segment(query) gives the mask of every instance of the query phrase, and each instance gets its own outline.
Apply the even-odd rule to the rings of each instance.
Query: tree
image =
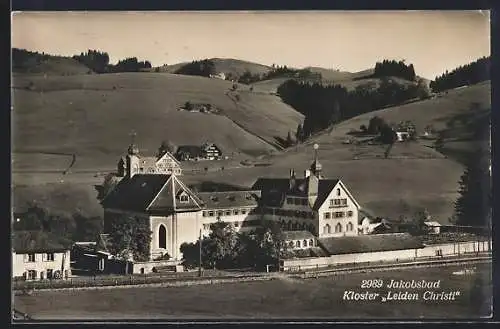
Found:
[[[177,148],[175,144],[168,140],[163,140],[158,150],[157,156],[160,157],[164,155],[166,153],[175,154],[176,148]]]
[[[114,174],[110,173],[104,177],[104,179],[103,183],[99,186],[98,190],[99,192],[97,198],[98,200],[102,200],[114,189],[118,182],[117,178]]]
[[[421,99],[426,99],[430,97],[431,93],[429,86],[425,81],[424,79],[419,79],[417,85],[417,96]]]
[[[290,147],[290,146],[294,145],[294,140],[293,140],[291,132],[289,131],[287,135],[286,143],[286,147]]]
[[[304,139],[304,134],[303,129],[301,124],[299,122],[296,132],[296,138],[297,142],[302,142]]]
[[[488,162],[488,156],[479,151],[470,157],[466,164],[466,168],[459,182],[459,196],[455,204],[455,214],[457,223],[461,225],[484,226],[491,226],[491,215],[490,211],[492,203],[491,184],[491,179]]]
[[[111,253],[118,258],[128,262],[131,255],[134,260],[141,261],[145,261],[149,259],[150,254],[151,232],[147,221],[138,217],[132,216],[116,216],[111,223],[110,236],[111,245],[110,248]]]
[[[188,111],[192,111],[193,109],[193,105],[188,101],[186,101],[184,105],[184,109]]]

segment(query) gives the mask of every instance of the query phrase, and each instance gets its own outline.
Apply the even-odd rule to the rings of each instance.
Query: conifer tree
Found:
[[[455,203],[455,215],[457,220],[457,224],[461,225],[482,226],[489,226],[491,223],[490,213],[491,205],[491,180],[487,158],[484,154],[478,152],[473,156],[471,156],[461,177],[459,191],[460,196]]]

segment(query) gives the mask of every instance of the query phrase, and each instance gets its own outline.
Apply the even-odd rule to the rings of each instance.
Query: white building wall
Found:
[[[326,237],[351,236],[358,235],[358,208],[342,185],[338,183],[318,211],[318,237],[322,238]],[[347,199],[347,205],[331,205],[331,201],[336,199]],[[344,217],[335,218],[335,212],[340,212],[344,214]],[[335,232],[335,228],[340,223],[341,232]],[[347,230],[350,222],[352,225],[352,230]],[[325,213],[329,213],[329,218],[326,218]],[[329,225],[330,233],[328,233],[327,225]],[[339,191],[341,195],[337,195]]]
[[[210,232],[210,224],[217,222],[217,216],[218,211],[222,211],[224,215],[220,216],[220,221],[231,223],[233,226],[236,232],[250,231],[256,228],[256,226],[246,226],[242,223],[250,221],[259,220],[263,217],[260,213],[249,214],[256,208],[250,207],[234,207],[236,208],[214,209],[209,209],[203,210],[200,222],[202,231],[202,235],[207,236]],[[226,215],[226,211],[230,211],[230,215]],[[233,212],[236,210],[239,211],[237,215]],[[242,210],[245,210],[245,214],[242,214]],[[212,212],[214,216],[209,216]],[[205,216],[202,216],[204,212]]]
[[[384,261],[409,261],[432,257],[451,256],[460,254],[486,252],[491,251],[491,241],[473,241],[469,242],[453,243],[445,244],[424,246],[424,248],[374,252],[345,254],[339,255],[332,255],[328,257],[320,257],[295,259],[283,260],[284,271],[299,269],[309,269],[325,267],[333,265],[351,264],[358,263],[374,263]]]
[[[24,272],[31,270],[36,270],[37,279],[41,279],[41,274],[43,271],[43,277],[46,278],[48,269],[52,269],[54,272],[58,270],[59,272],[63,268],[68,271],[68,275],[71,275],[70,264],[70,252],[69,250],[64,253],[62,252],[58,253],[54,253],[54,261],[43,260],[47,258],[45,258],[43,253],[39,253],[35,254],[35,262],[27,262],[27,254],[18,254],[14,252],[12,254],[12,277],[22,277]],[[66,273],[62,272],[61,274],[64,278],[65,274]],[[62,263],[64,258],[64,264]]]

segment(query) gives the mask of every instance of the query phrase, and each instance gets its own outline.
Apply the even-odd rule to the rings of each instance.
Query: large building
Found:
[[[137,174],[153,174],[157,175],[166,174],[171,174],[182,175],[182,169],[179,163],[171,153],[165,152],[158,156],[144,156],[140,155],[139,149],[133,142],[128,149],[127,155],[121,158],[118,163],[118,169],[117,173],[119,177],[131,177]]]
[[[54,236],[49,233],[41,231],[16,231],[13,236],[12,245],[12,276],[15,278],[21,278],[27,280],[59,279],[66,278],[71,275],[70,262],[70,246],[60,242],[58,237]]]
[[[275,220],[280,222],[284,231],[305,230],[309,231],[319,238],[350,236],[358,235],[358,213],[360,206],[343,182],[339,179],[326,179],[321,175],[322,167],[316,155],[310,169],[306,170],[303,178],[297,178],[293,169],[288,178],[259,178],[252,188],[262,190],[262,200],[261,205],[263,209],[264,219]]]
[[[210,225],[218,220],[232,223],[236,230],[252,230],[259,226],[262,220],[278,221],[285,231],[308,231],[317,238],[352,236],[358,235],[358,215],[359,205],[342,181],[338,179],[325,179],[321,172],[322,168],[316,155],[310,169],[306,170],[303,178],[297,178],[292,169],[288,178],[259,178],[249,191],[195,192],[185,185],[175,173],[163,174],[136,173],[121,180],[102,202],[104,209],[105,233],[111,231],[111,224],[116,216],[136,216],[148,222],[152,232],[152,239],[150,247],[151,260],[166,253],[175,259],[181,259],[180,246],[185,242],[195,242],[201,235],[207,235],[210,230]]]

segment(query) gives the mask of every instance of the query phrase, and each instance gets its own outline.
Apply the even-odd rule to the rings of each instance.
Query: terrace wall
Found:
[[[332,255],[328,257],[320,257],[282,260],[280,268],[281,271],[296,271],[312,269],[333,266],[353,264],[398,261],[410,261],[424,258],[435,257],[446,257],[470,253],[491,252],[491,240],[489,241],[475,241],[455,243],[428,245],[423,248],[417,249],[409,249],[373,252]]]

